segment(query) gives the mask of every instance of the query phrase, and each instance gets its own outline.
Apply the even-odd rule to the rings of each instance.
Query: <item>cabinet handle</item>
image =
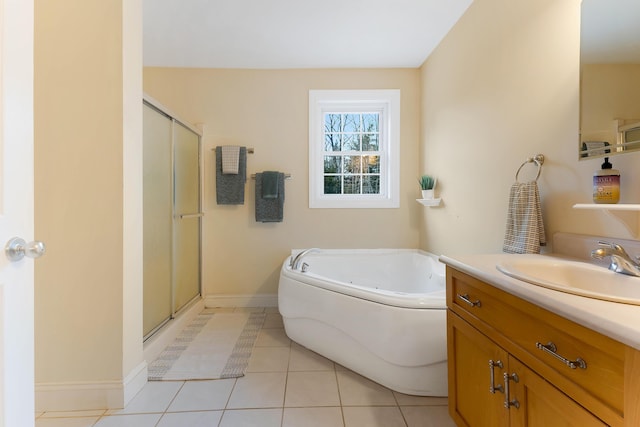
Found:
[[[463,294],[458,294],[457,297],[461,300],[467,304],[472,307],[481,307],[481,300],[471,301],[470,298],[468,294],[461,295]]]
[[[557,353],[557,347],[553,342],[549,342],[545,345],[539,342],[536,342],[536,347],[546,353],[551,355],[572,369],[580,368],[585,370],[587,367],[586,361],[581,358],[577,358],[574,362],[564,357]]]
[[[509,381],[513,381],[518,384],[519,378],[516,373],[509,374],[505,372],[503,375],[504,380],[505,394],[504,408],[508,409],[512,406],[519,410],[520,405],[518,399],[509,400],[510,390]]]
[[[501,369],[503,368],[503,364],[500,360],[494,361],[490,359],[489,361],[490,375],[490,385],[489,389],[490,393],[495,394],[496,391],[504,392],[503,386],[499,384],[495,386],[494,368],[497,367]]]

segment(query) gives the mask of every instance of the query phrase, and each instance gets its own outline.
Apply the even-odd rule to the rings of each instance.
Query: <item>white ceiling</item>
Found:
[[[143,0],[144,22],[143,61],[145,66],[220,68],[342,68],[419,67],[471,4],[472,0]]]

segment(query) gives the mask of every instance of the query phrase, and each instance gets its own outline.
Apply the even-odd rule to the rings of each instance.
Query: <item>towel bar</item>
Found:
[[[285,179],[289,179],[293,176],[291,174],[287,173],[285,173]],[[251,179],[255,179],[256,178],[256,174],[251,174]]]
[[[254,152],[254,148],[247,148],[247,153],[249,154],[253,154]],[[215,151],[217,147],[215,147],[210,150]]]

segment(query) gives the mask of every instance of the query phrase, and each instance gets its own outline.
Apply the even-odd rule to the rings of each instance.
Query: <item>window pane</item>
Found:
[[[379,132],[379,116],[378,112],[373,114],[362,114],[363,122],[363,132]]]
[[[309,208],[399,208],[399,168],[399,122],[400,90],[309,90]]]
[[[340,132],[341,130],[340,121],[341,115],[339,114],[325,114],[325,131],[326,133],[331,132]]]
[[[379,151],[379,135],[377,134],[366,134],[362,135],[362,151]]]
[[[325,156],[324,159],[324,173],[342,173],[340,165],[341,156]]]
[[[363,194],[380,194],[380,176],[376,175],[372,175],[368,176],[363,176]]]
[[[340,180],[341,180],[340,176],[324,176],[324,194],[341,194],[341,184]]]
[[[361,156],[344,156],[344,173],[352,173],[357,174],[361,173]]]
[[[360,134],[343,134],[343,144],[342,151],[360,151]]]
[[[361,132],[360,120],[361,114],[346,114],[342,117],[344,117],[344,123],[343,132]]]
[[[324,151],[339,151],[340,149],[341,141],[340,134],[325,134],[325,146]]]
[[[361,194],[360,188],[361,176],[344,176],[344,194]]]
[[[363,156],[363,166],[364,164],[363,171],[365,173],[380,173],[380,157],[378,156]]]

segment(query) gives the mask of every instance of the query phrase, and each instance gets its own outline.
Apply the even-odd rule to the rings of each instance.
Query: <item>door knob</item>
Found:
[[[32,241],[27,244],[23,238],[14,237],[8,241],[5,247],[5,252],[8,259],[13,262],[21,260],[26,256],[32,258],[37,258],[43,256],[46,250],[45,243],[38,241]]]

